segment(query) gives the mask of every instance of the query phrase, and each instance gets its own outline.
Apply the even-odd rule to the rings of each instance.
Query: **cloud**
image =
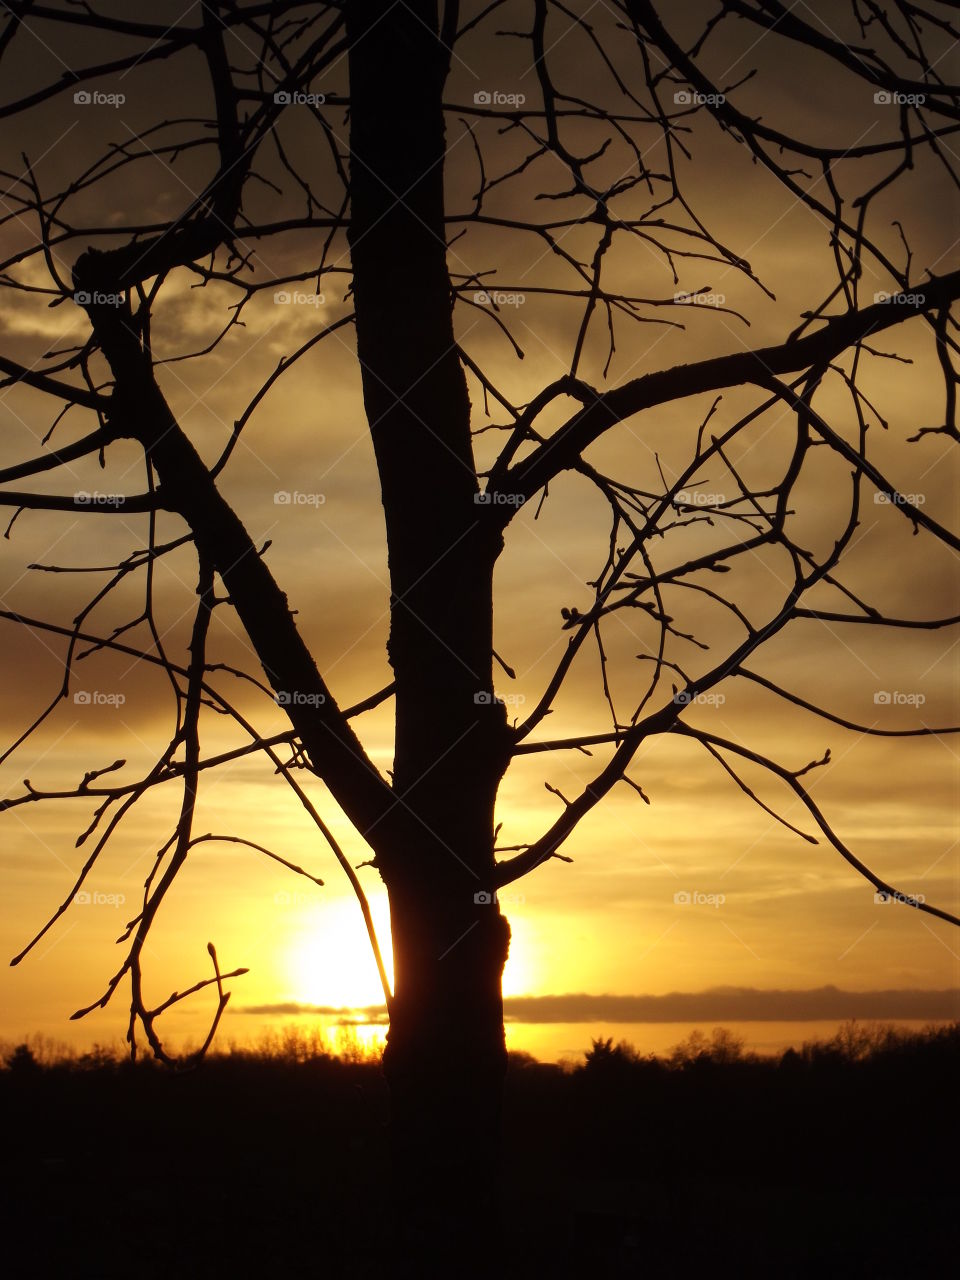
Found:
[[[676,992],[657,996],[632,995],[622,996],[581,994],[515,998],[504,1001],[508,1020],[530,1023],[606,1021],[644,1023],[713,1021],[813,1021],[854,1018],[875,1019],[927,1019],[960,1017],[960,990],[884,990],[848,992],[832,986],[803,990],[762,990],[746,987],[718,987],[699,993]]]
[[[511,997],[504,1000],[506,1021],[531,1024],[604,1022],[619,1023],[650,1023],[712,1021],[822,1021],[834,1019],[960,1019],[960,989],[926,990],[921,989],[845,991],[829,985],[817,988],[796,990],[764,990],[747,987],[717,987],[698,993],[675,992],[662,995],[605,995],[577,994]],[[383,1021],[386,1011],[382,1005],[353,1010],[331,1006],[288,1002],[244,1007],[237,1012],[273,1016],[316,1015],[339,1017],[344,1025],[360,1020]]]
[[[363,1022],[386,1021],[386,1005],[381,1005],[364,1007],[359,1009],[288,1001],[238,1007],[233,1012],[263,1016],[298,1016],[307,1015],[336,1017],[339,1025],[352,1025]]]

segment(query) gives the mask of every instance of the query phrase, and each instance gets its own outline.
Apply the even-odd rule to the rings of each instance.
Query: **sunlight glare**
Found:
[[[342,899],[305,909],[282,960],[284,983],[293,999],[300,1003],[356,1009],[384,1003],[384,997],[375,962],[358,905],[353,899]],[[387,900],[384,896],[370,899],[371,910],[389,981],[394,981]]]
[[[360,913],[354,899],[342,898],[327,904],[305,907],[281,960],[283,985],[290,999],[302,1004],[358,1009],[383,1004],[383,995],[375,963]],[[532,989],[528,949],[525,945],[527,923],[519,913],[510,911],[512,937],[503,985],[505,995],[528,994]],[[382,895],[369,900],[389,982],[393,985],[393,969],[387,897]]]

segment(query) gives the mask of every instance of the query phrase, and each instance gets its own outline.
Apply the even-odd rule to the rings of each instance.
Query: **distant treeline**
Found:
[[[626,1040],[594,1039],[582,1063],[544,1064],[526,1052],[510,1052],[511,1069],[515,1072],[528,1067],[550,1068],[567,1074],[631,1068],[684,1069],[697,1064],[720,1066],[739,1064],[769,1067],[841,1062],[856,1063],[883,1057],[956,1053],[960,1044],[960,1022],[927,1025],[921,1029],[904,1029],[893,1024],[848,1020],[829,1038],[812,1039],[778,1054],[747,1053],[744,1039],[724,1027],[715,1027],[709,1035],[697,1029],[664,1054],[643,1054]],[[341,1028],[332,1036],[318,1026],[307,1030],[293,1024],[246,1044],[229,1043],[209,1051],[207,1061],[219,1064],[269,1063],[292,1064],[323,1061],[357,1065],[378,1065],[382,1054],[381,1047],[365,1045],[352,1028]],[[36,1034],[19,1043],[0,1041],[0,1068],[18,1073],[40,1070],[93,1070],[129,1065],[129,1052],[124,1044],[96,1045],[85,1051]],[[157,1065],[149,1054],[138,1059],[137,1067],[145,1068]]]

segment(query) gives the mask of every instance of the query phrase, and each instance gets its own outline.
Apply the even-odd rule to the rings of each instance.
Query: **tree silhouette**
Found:
[[[933,245],[955,191],[960,89],[946,73],[956,31],[949,4],[786,8],[773,0],[668,7],[648,0],[609,0],[595,7],[540,0],[301,3],[212,0],[142,22],[113,4],[92,5],[9,3],[0,48],[15,93],[0,111],[29,153],[66,114],[103,147],[97,159],[47,188],[36,154],[5,162],[3,285],[22,313],[39,316],[31,352],[0,356],[4,386],[33,422],[55,418],[36,455],[0,470],[12,548],[22,512],[122,521],[135,545],[107,563],[81,531],[82,565],[31,565],[38,573],[97,573],[97,589],[76,617],[29,615],[11,601],[1,618],[62,645],[63,684],[9,750],[20,749],[70,695],[77,660],[101,652],[162,671],[176,707],[173,730],[148,773],[130,780],[99,760],[67,791],[26,783],[4,808],[86,799],[93,805],[82,872],[16,964],[68,909],[121,821],[142,798],[178,782],[182,799],[123,937],[130,950],[92,1011],[130,982],[129,1040],[169,1059],[156,1023],[164,1010],[209,985],[219,994],[207,1048],[229,996],[212,944],[213,976],[153,1007],[142,993],[143,949],[160,907],[191,851],[204,841],[235,840],[317,881],[298,864],[235,833],[196,833],[193,818],[205,775],[244,756],[263,756],[317,825],[356,893],[382,978],[390,1025],[384,1065],[390,1083],[401,1217],[435,1260],[468,1232],[478,1261],[491,1245],[499,1099],[505,1063],[501,981],[510,935],[496,892],[545,864],[620,781],[649,801],[629,772],[642,746],[668,734],[699,746],[747,796],[808,841],[824,840],[881,894],[956,925],[957,917],[871,871],[820,811],[807,780],[830,756],[799,765],[704,727],[697,713],[722,688],[745,686],[847,733],[910,738],[955,731],[923,719],[907,730],[847,718],[806,689],[827,659],[815,650],[829,629],[854,650],[873,629],[910,635],[957,624],[924,600],[907,616],[889,579],[846,573],[851,556],[897,557],[901,579],[960,547],[935,498],[906,492],[907,440],[879,446],[891,366],[919,399],[940,378],[944,420],[913,422],[913,451],[956,444],[956,318],[960,274]],[[271,419],[271,393],[324,343],[358,367],[389,551],[390,685],[343,707],[295,621],[295,607],[229,493],[230,470],[251,420]],[[609,513],[588,592],[556,604],[567,645],[532,707],[514,722],[493,673],[515,674],[495,650],[494,577],[515,531],[582,493]],[[256,305],[343,296],[275,368],[212,448],[173,406],[210,361],[257,329]],[[799,234],[786,213],[802,211],[824,255],[802,316],[786,315],[737,242],[736,211],[760,193],[770,202],[767,234],[786,252]],[[496,800],[507,771],[527,756],[596,755],[596,771],[570,799],[547,779],[560,811],[546,830],[499,848]],[[395,976],[391,991],[360,879],[321,812],[335,803],[366,843],[389,895]],[[550,738],[544,726],[592,650],[609,725]],[[184,610],[156,588],[159,566],[189,555],[198,578],[187,652],[171,653],[168,632]],[[186,290],[230,300],[226,322],[194,349],[178,329]],[[621,432],[670,411],[672,459],[647,448],[641,465],[611,451]],[[827,138],[807,104],[781,98],[775,72],[795,66],[837,102]],[[374,764],[354,721],[387,702],[395,713],[395,752],[389,776]],[[787,681],[753,661],[789,629],[803,630],[810,660]],[[236,618],[252,659],[247,670],[217,656],[215,618]],[[533,388],[520,363],[540,324],[557,375]],[[758,770],[805,809],[817,837],[777,813],[777,791],[758,791]],[[45,345],[58,317],[78,305],[87,320],[81,342]],[[696,331],[686,364],[660,365],[658,338]],[[228,716],[240,745],[205,754],[202,728]],[[68,491],[86,461],[100,459],[108,492]],[[741,297],[775,337],[748,344]],[[283,732],[264,731],[258,710],[277,703],[289,720]],[[328,420],[321,389],[314,415],[318,452]],[[137,590],[133,617],[103,620]],[[140,492],[128,491],[133,457],[146,475]],[[18,487],[48,476],[60,491]],[[732,299],[701,279],[720,273]],[[883,526],[864,528],[876,502]]]

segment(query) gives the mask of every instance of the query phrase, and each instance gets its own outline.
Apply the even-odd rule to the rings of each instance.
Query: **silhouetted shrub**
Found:
[[[5,1066],[16,1078],[26,1078],[38,1075],[42,1069],[30,1047],[24,1042],[15,1047],[5,1060]]]
[[[685,1040],[676,1045],[670,1053],[668,1060],[671,1066],[681,1068],[704,1063],[726,1066],[745,1060],[744,1048],[745,1040],[726,1028],[716,1027],[709,1038],[699,1029],[694,1030]],[[749,1055],[750,1061],[757,1061],[756,1055]]]

